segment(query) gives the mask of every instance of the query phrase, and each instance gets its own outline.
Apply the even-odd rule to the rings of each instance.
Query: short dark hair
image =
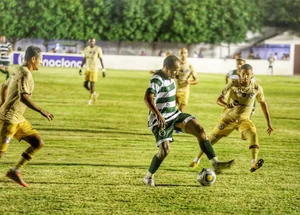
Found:
[[[251,65],[249,64],[244,64],[241,68],[242,71],[243,69],[246,70],[253,70]]]
[[[33,57],[39,58],[37,57],[39,57],[41,53],[41,49],[39,47],[33,46],[29,46],[26,50],[24,60],[27,61],[31,59]]]
[[[246,62],[246,60],[242,58],[237,58],[236,61],[237,62],[241,61]]]
[[[177,61],[181,62],[180,61],[180,59],[176,56],[174,55],[170,55],[168,56],[164,59],[163,66],[164,67],[166,66],[170,68],[174,66]]]

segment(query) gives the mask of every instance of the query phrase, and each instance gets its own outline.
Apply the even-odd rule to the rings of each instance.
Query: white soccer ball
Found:
[[[202,171],[197,174],[197,180],[201,185],[206,186],[210,186],[214,184],[216,180],[216,175],[214,171],[210,169],[207,168],[203,168]]]

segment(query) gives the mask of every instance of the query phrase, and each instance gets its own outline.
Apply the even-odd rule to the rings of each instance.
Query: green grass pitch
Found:
[[[202,214],[207,215],[240,214],[300,214],[300,166],[299,162],[300,142],[300,81],[300,77],[256,76],[257,82],[263,87],[270,113],[274,131],[270,137],[266,134],[267,125],[258,103],[256,113],[252,118],[257,128],[260,146],[260,156],[266,160],[263,168],[254,173],[249,173],[250,157],[247,141],[242,141],[236,131],[228,137],[223,139],[213,147],[221,160],[235,159],[236,163],[231,169],[218,176],[215,184],[211,187],[202,187],[196,180],[197,173],[204,167],[211,167],[205,156],[197,170],[187,167],[198,151],[199,147],[195,138],[186,134],[174,134],[175,142],[171,144],[171,152],[156,174],[156,188],[150,188],[143,185],[142,180],[153,156],[157,151],[154,138],[147,126],[148,109],[144,103],[143,97],[151,75],[145,71],[108,71],[105,80],[100,75],[95,89],[101,95],[96,105],[87,106],[88,93],[83,87],[83,77],[78,75],[78,69],[50,68],[43,68],[34,73],[35,87],[33,99],[40,107],[53,113],[55,117],[54,121],[49,122],[39,114],[29,109],[25,113],[26,118],[33,124],[45,141],[45,146],[23,170],[23,176],[29,187],[23,188],[5,177],[6,171],[17,161],[27,145],[25,141],[18,142],[13,140],[4,156],[0,160],[0,215],[23,214],[37,215],[62,214],[179,214]],[[186,112],[193,114],[206,129],[208,135],[220,117],[222,108],[215,103],[224,85],[225,79],[224,75],[208,74],[199,73],[199,84],[191,87],[190,99]]]

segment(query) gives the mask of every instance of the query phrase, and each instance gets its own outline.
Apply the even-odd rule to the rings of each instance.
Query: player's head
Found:
[[[236,61],[236,66],[237,70],[239,70],[240,72],[241,67],[247,62],[245,60],[241,58],[237,58]]]
[[[239,80],[241,80],[241,84],[244,86],[249,86],[250,82],[251,84],[251,79],[253,75],[253,70],[251,65],[249,64],[245,64],[241,67],[241,71],[240,75],[241,79]]]
[[[180,49],[179,50],[179,54],[180,60],[185,61],[187,59],[188,55],[188,50],[186,48],[182,48]]]
[[[168,78],[175,78],[176,75],[178,70],[179,70],[180,66],[180,59],[174,55],[170,55],[164,59],[163,65],[163,69],[168,76]]]
[[[0,38],[1,43],[5,43],[6,42],[6,38],[3,34]]]
[[[94,48],[92,47],[94,47],[96,43],[96,39],[93,37],[92,36],[89,40],[89,43],[90,47]]]
[[[30,65],[32,66],[33,70],[38,70],[39,67],[42,62],[41,48],[34,46],[29,46],[26,50],[24,58],[25,64],[29,66]]]

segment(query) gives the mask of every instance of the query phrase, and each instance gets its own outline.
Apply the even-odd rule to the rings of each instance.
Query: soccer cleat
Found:
[[[262,167],[264,163],[264,160],[263,159],[259,159],[259,160],[254,162],[252,165],[251,170],[250,168],[250,172],[253,172]]]
[[[143,179],[143,183],[147,186],[155,187],[153,186],[155,186],[154,181],[154,176],[151,177],[153,178],[148,178],[144,177]]]
[[[87,105],[91,105],[92,104],[92,100],[88,100],[88,101]]]
[[[24,187],[27,187],[28,185],[29,184],[25,183],[21,176],[21,173],[19,171],[15,171],[11,169],[7,172],[6,176],[20,185]]]
[[[252,109],[251,115],[255,115],[255,111],[253,110]]]
[[[218,161],[213,164],[214,170],[215,173],[218,174],[222,172],[222,170],[230,168],[234,163],[234,160],[231,160],[227,162],[222,162]]]
[[[196,162],[195,161],[191,162],[189,166],[193,168],[197,168],[199,165],[201,160],[200,159]]]
[[[93,95],[93,103],[96,103],[99,96],[100,95],[96,93],[96,94]]]

